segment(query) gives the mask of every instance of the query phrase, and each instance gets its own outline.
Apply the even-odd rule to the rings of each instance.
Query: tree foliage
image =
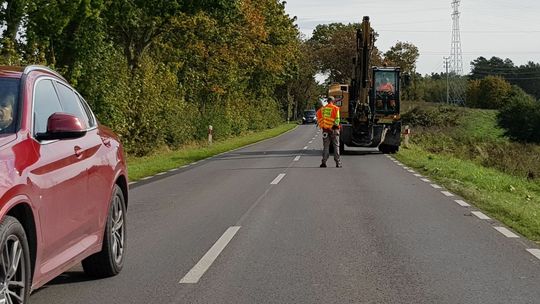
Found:
[[[318,25],[313,32],[313,36],[308,42],[312,47],[319,72],[328,74],[328,83],[334,82],[345,83],[350,82],[353,76],[353,60],[356,56],[356,40],[357,30],[361,25],[357,23],[348,24],[336,23]],[[382,64],[381,52],[375,47],[372,54],[372,65],[376,66]]]
[[[518,86],[524,90],[524,91],[538,99],[540,99],[540,64],[531,61],[524,65],[517,66],[509,59],[502,59],[498,57],[493,57],[488,60],[484,57],[479,57],[471,62],[471,79],[482,79],[489,76],[497,76],[503,78],[510,83]]]
[[[110,126],[121,135],[128,151],[140,155],[149,153],[163,145],[174,147],[206,137],[206,127],[213,124],[216,137],[221,138],[247,131],[271,127],[283,119],[289,102],[281,93],[281,87],[291,87],[302,77],[312,77],[308,69],[299,68],[301,40],[293,19],[285,13],[284,3],[276,0],[165,0],[6,0],[0,7],[0,17],[3,27],[0,56],[3,64],[45,64],[57,69],[87,98],[102,123]]]
[[[540,102],[535,101],[529,96],[525,94],[519,94],[511,97],[506,105],[501,110],[498,116],[499,123],[506,131],[506,135],[511,138],[518,141],[534,143],[540,143]]]
[[[391,66],[396,66],[400,67],[402,72],[413,76],[416,72],[416,63],[419,57],[419,50],[414,44],[406,42],[398,42],[393,46],[384,54],[384,58],[387,64]]]

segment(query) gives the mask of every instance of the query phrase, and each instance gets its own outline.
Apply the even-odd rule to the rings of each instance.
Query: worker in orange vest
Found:
[[[393,84],[390,81],[388,77],[386,77],[385,79],[384,77],[384,82],[380,84],[377,88],[377,91],[387,92],[390,93],[394,93],[395,89]]]
[[[339,151],[340,121],[340,110],[338,106],[334,105],[335,98],[331,96],[327,99],[328,103],[317,111],[317,119],[318,125],[323,131],[323,155],[322,162],[320,166],[322,169],[327,167],[326,163],[329,157],[329,152],[330,144],[333,144],[334,150],[334,159],[336,163],[336,167],[341,168],[342,166]]]

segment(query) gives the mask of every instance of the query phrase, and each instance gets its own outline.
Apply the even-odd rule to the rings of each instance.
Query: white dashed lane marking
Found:
[[[301,156],[296,156],[293,161],[295,161],[295,162],[299,161]]]
[[[472,211],[474,212],[470,212],[477,217],[482,220],[488,220],[491,218],[489,217],[483,213],[478,211]]]
[[[495,229],[505,236],[509,238],[518,238],[520,237],[508,229],[504,227],[494,227],[494,229]]]
[[[286,174],[282,173],[283,174],[279,174],[271,183],[272,185],[276,185],[284,178]]]
[[[540,249],[528,249],[526,250],[538,259],[540,259]]]
[[[414,174],[414,176],[418,177],[422,177],[422,175],[420,174]]]
[[[442,187],[436,184],[431,184],[432,187],[436,189],[442,189]]]
[[[462,200],[455,200],[456,203],[463,207],[470,207],[470,205],[466,202]]]
[[[308,146],[306,146],[302,149],[305,150],[309,149],[308,148]]]
[[[427,183],[428,183],[432,182],[430,180],[426,178],[422,178],[421,180]]]
[[[179,284],[193,284],[197,283],[204,274],[209,268],[232,239],[241,227],[239,226],[235,226],[228,228],[225,232],[216,242],[210,249],[192,269],[180,280]]]
[[[441,191],[442,194],[448,197],[453,197],[454,195],[454,194],[448,191]]]

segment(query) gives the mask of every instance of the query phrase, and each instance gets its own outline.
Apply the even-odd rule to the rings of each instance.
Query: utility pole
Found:
[[[444,61],[444,65],[446,70],[446,103],[449,104],[449,94],[450,96],[449,89],[449,75],[450,61],[450,57],[443,57]]]

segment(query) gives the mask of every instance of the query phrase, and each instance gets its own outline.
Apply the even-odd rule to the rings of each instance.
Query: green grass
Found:
[[[497,125],[497,111],[462,108],[451,108],[428,104],[415,103],[410,105],[409,111],[416,106],[422,109],[420,122],[431,121],[432,127],[414,127],[411,138],[412,144],[409,149],[403,149],[395,156],[404,163],[443,185],[450,190],[462,196],[469,202],[528,238],[540,243],[540,146],[513,142],[504,136],[504,130]]]
[[[487,168],[472,161],[460,159],[449,155],[443,155],[430,153],[418,146],[413,145],[408,149],[402,149],[396,156],[399,160],[443,185],[448,189],[463,197],[469,202],[523,235],[536,242],[540,242],[540,184],[529,180],[501,172],[492,168]]]
[[[266,130],[259,132],[251,133],[221,141],[214,142],[211,146],[204,144],[189,146],[176,151],[167,151],[144,157],[128,157],[128,172],[130,181],[136,181],[144,177],[149,176],[175,168],[228,151],[254,143],[270,138],[274,137],[293,129],[298,125],[295,124],[284,124],[275,128]]]
[[[464,115],[460,118],[459,125],[456,131],[462,135],[478,141],[508,142],[508,139],[504,137],[504,130],[497,125],[497,111],[491,110],[470,109],[466,109],[463,113]]]

